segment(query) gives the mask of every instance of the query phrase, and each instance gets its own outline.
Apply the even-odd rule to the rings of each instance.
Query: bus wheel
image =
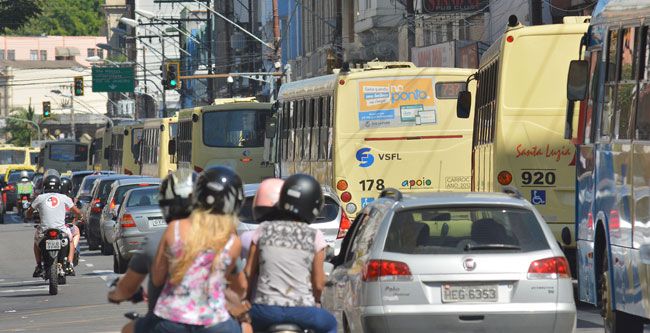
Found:
[[[600,278],[601,308],[601,315],[604,321],[604,328],[606,333],[642,333],[644,328],[643,321],[637,317],[620,311],[614,310],[614,306],[612,301],[611,292],[612,278],[609,272],[608,264],[610,260],[608,250],[603,250],[602,271]]]

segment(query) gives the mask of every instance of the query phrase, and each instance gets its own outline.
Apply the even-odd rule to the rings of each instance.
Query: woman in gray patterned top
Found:
[[[323,198],[321,186],[313,177],[301,173],[287,178],[281,189],[278,205],[278,212],[282,218],[278,220],[263,222],[255,231],[245,271],[251,281],[257,278],[257,286],[254,293],[253,305],[250,311],[255,331],[264,331],[271,325],[285,323],[297,324],[304,329],[311,329],[318,333],[335,333],[337,324],[333,315],[317,306],[325,283],[325,276],[323,268],[326,244],[322,233],[318,230],[309,227],[309,223],[315,219],[323,205]]]

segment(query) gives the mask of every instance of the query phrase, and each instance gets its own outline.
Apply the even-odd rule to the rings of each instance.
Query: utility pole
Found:
[[[208,45],[207,59],[208,63],[207,67],[208,71],[208,74],[213,74],[212,48],[212,31],[213,33],[212,11],[208,10],[206,13],[207,17],[206,28],[206,37]],[[208,103],[209,105],[213,104],[214,99],[213,84],[214,83],[213,79],[207,79],[208,87],[207,86]],[[207,0],[207,7],[212,10],[212,5],[211,0]]]
[[[415,31],[416,27],[415,22],[415,8],[414,4],[415,0],[406,0],[407,24],[407,48],[408,46],[407,57],[408,57],[407,61],[411,61],[411,55],[412,49],[415,45]]]
[[[165,38],[161,36],[160,41],[161,39],[162,67],[162,71],[165,71],[166,69],[165,43]],[[167,115],[166,94],[166,90],[163,83],[162,98],[162,104],[163,102],[162,111],[162,117],[166,117]],[[165,74],[161,76],[165,77]]]
[[[281,46],[280,23],[279,19],[278,4],[278,0],[272,0],[273,18],[274,49],[274,57],[273,61],[275,68],[276,72],[282,72]],[[282,79],[280,76],[276,81],[274,92],[273,100],[277,99],[277,97]]]
[[[70,112],[71,118],[71,126],[72,138],[76,140],[76,130],[75,125],[74,106],[74,87],[72,84],[70,91],[71,91],[70,98],[70,106],[71,114]]]

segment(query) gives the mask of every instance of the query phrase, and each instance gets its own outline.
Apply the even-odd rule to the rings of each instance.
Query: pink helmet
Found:
[[[284,183],[284,180],[277,178],[270,178],[261,182],[253,200],[253,216],[257,222],[261,222],[266,220],[270,213],[274,212],[276,208],[275,206],[279,199],[281,189]]]

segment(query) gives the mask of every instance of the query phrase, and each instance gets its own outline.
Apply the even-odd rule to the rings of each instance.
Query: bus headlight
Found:
[[[357,211],[357,206],[353,203],[349,203],[345,206],[347,214],[352,214]]]

